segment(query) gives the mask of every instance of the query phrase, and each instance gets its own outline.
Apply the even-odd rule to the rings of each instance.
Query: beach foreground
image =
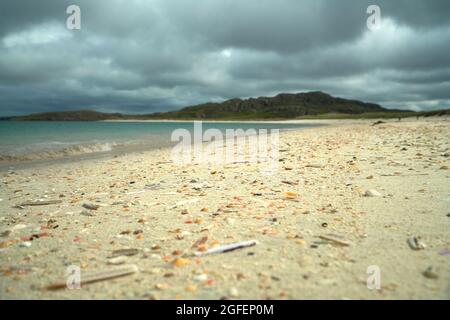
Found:
[[[328,126],[283,133],[280,137],[280,165],[278,173],[272,176],[261,175],[258,164],[237,163],[220,166],[196,165],[175,166],[170,160],[170,149],[128,154],[112,158],[55,164],[0,173],[0,299],[9,299],[256,299],[450,299],[450,173],[449,169],[450,120],[443,118],[372,125],[373,121],[355,123],[343,122]],[[138,266],[139,272],[86,285],[79,290],[51,290],[45,287],[64,279],[67,268],[73,266],[81,268],[81,279],[90,272],[118,268],[121,264]],[[194,258],[192,253],[246,240],[257,240],[256,246]],[[379,270],[380,289],[366,285],[374,270]],[[34,206],[25,202],[43,198],[55,204]]]

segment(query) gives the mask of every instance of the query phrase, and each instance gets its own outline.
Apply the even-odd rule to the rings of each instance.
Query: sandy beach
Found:
[[[17,169],[0,173],[0,299],[450,299],[450,118],[431,118],[424,120],[389,121],[374,126],[372,121],[329,121],[326,126],[282,133],[280,137],[280,165],[277,174],[270,176],[261,175],[258,164],[238,163],[219,166],[195,164],[177,166],[170,161],[170,149],[137,152],[111,157]],[[81,289],[49,290],[48,286],[66,280],[67,267],[80,267],[81,279],[93,272],[114,270],[133,264],[139,271],[120,277],[83,285]],[[256,239],[257,245],[228,252],[199,256],[193,255],[221,246]],[[380,288],[368,288],[367,280],[374,267],[379,270]],[[35,205],[36,198],[50,201],[45,205]]]

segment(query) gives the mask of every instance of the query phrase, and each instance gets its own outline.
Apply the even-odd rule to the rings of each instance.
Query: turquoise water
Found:
[[[54,122],[20,122],[0,121],[0,160],[20,160],[41,159],[82,154],[100,152],[108,152],[127,146],[137,146],[148,149],[167,146],[171,145],[171,135],[174,130],[183,128],[193,132],[194,122]],[[202,122],[203,131],[213,127],[225,133],[225,129],[276,129],[285,130],[309,127],[314,125],[302,124],[268,123]]]

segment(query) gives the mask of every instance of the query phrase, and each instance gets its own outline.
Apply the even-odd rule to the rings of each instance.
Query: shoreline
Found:
[[[174,142],[168,141],[162,144],[151,145],[142,143],[133,143],[127,144],[123,143],[112,147],[110,151],[96,151],[80,153],[75,153],[71,155],[66,155],[65,149],[52,151],[54,153],[33,153],[30,155],[23,155],[24,159],[6,160],[0,160],[0,172],[9,170],[10,167],[25,168],[36,166],[34,165],[41,166],[56,164],[60,162],[71,161],[69,162],[83,161],[92,159],[107,158],[128,154],[138,153],[171,148],[173,147]],[[272,122],[268,121],[260,122],[254,122],[237,121],[227,123],[240,123],[247,124],[251,123],[262,124],[298,124],[313,125],[310,127],[301,127],[297,128],[281,129],[280,134],[289,131],[303,130],[325,125],[338,125],[338,123],[328,123],[322,122],[318,123],[280,122]],[[228,122],[212,121],[202,121],[202,123],[226,123]],[[118,122],[149,122],[147,121],[119,121]],[[149,121],[150,122],[178,122],[176,121]],[[181,123],[192,123],[192,121],[178,121]],[[35,159],[25,158],[30,156],[35,156]],[[99,121],[99,122],[117,122],[114,121]],[[109,142],[105,142],[107,145],[112,144]],[[87,145],[85,144],[80,144],[80,146]],[[96,141],[94,145],[99,144]],[[61,155],[58,154],[60,151]]]
[[[36,159],[8,160],[4,160],[0,161],[0,172],[8,171],[10,167],[19,168],[27,168],[37,166],[42,166],[55,164],[67,161],[73,162],[114,157],[129,153],[139,153],[154,150],[171,148],[170,142],[164,145],[154,145],[150,146],[145,144],[120,144],[117,146],[113,146],[111,150],[107,151],[96,151],[80,153],[75,153],[71,155],[65,155],[64,150],[60,150],[62,155],[58,155],[58,150],[55,151],[56,155],[48,155],[36,153]],[[382,121],[386,123],[397,123],[399,120],[389,119],[319,119],[315,120],[291,120],[269,121],[201,121],[204,123],[224,123],[263,124],[300,124],[322,126],[333,126],[335,127],[349,125],[368,124],[372,124],[378,121]],[[182,123],[191,123],[194,121],[188,120],[104,120],[99,122],[147,123],[157,122]],[[402,119],[402,122],[407,123],[421,121],[449,121],[450,117],[432,117],[419,120],[411,118]],[[294,128],[288,130],[301,130],[314,128],[304,127],[306,128]],[[94,145],[99,144],[96,141]],[[108,141],[104,143],[110,144]]]
[[[375,119],[311,119],[281,120],[204,120],[200,119],[196,120],[135,120],[102,120],[98,122],[146,122],[153,123],[151,122],[187,123],[191,123],[196,121],[200,121],[204,123],[242,123],[259,124],[263,123],[272,124],[321,124],[325,125],[338,124],[352,124],[363,123],[369,121],[385,120],[381,118],[379,119],[373,118]],[[386,119],[389,121],[394,119]]]
[[[149,147],[148,145],[140,144],[134,145],[122,146],[117,149],[113,149],[109,151],[99,151],[77,154],[66,156],[54,156],[46,158],[42,158],[10,161],[0,161],[0,172],[6,171],[8,167],[27,168],[31,168],[35,165],[40,166],[52,165],[68,161],[74,163],[81,161],[85,161],[101,159],[111,159],[122,155],[144,153],[155,151],[168,150],[174,146],[168,145],[161,145]],[[314,129],[322,126],[335,127],[357,125],[370,125],[378,121],[382,121],[386,124],[405,123],[450,121],[450,117],[431,117],[418,120],[410,118],[404,119],[400,122],[392,119],[344,119],[314,120],[293,120],[271,121],[201,121],[204,123],[241,123],[245,124],[252,123],[259,124],[263,123],[272,124],[297,124],[318,125],[316,126],[287,129],[279,132],[281,136],[289,132]],[[101,122],[170,122],[191,123],[191,120],[181,120],[177,121],[167,120],[102,120]]]
[[[261,164],[227,164],[222,166],[199,164],[175,166],[170,162],[170,150],[155,150],[120,155],[116,157],[0,172],[0,230],[4,236],[0,240],[0,298],[6,299],[219,299],[224,297],[237,299],[450,299],[450,251],[448,207],[449,203],[450,125],[448,121],[428,120],[393,122],[373,126],[371,120],[361,124],[331,125],[280,133],[280,170],[273,176],[260,175]],[[68,265],[79,266],[84,273],[119,267],[114,263],[135,264],[140,272],[120,278],[91,284],[79,290],[46,291],[45,286],[63,278]],[[192,252],[253,239],[258,242],[254,247],[203,257],[191,257]],[[367,289],[368,267],[376,265],[381,269],[381,290]],[[57,200],[61,203],[18,209],[15,205],[38,198]],[[423,250],[413,250],[407,243],[412,236],[427,244]],[[130,255],[112,258],[116,251],[130,249]],[[85,203],[98,204],[98,210],[83,209]],[[364,196],[368,190],[376,190],[373,196]],[[33,241],[25,240],[32,235],[39,235]]]
[[[319,119],[315,120],[204,120],[200,119],[196,120],[168,120],[170,119],[162,120],[155,120],[151,119],[145,120],[124,120],[118,119],[120,120],[102,120],[98,122],[159,122],[171,122],[178,123],[176,122],[185,123],[189,123],[193,122],[198,121],[205,123],[253,123],[257,124],[264,123],[274,124],[293,123],[291,124],[298,123],[298,124],[305,123],[305,124],[312,123],[322,123],[326,124],[338,122],[343,120],[335,120],[331,119],[323,120]],[[345,120],[354,121],[351,119],[342,119]]]

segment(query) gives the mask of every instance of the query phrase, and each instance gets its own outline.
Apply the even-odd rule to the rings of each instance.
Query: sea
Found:
[[[87,155],[103,155],[111,153],[117,153],[169,147],[177,142],[171,141],[172,132],[177,129],[185,129],[192,133],[194,129],[194,122],[166,121],[157,122],[109,121],[23,121],[0,121],[0,163],[12,163],[24,161],[42,160]],[[281,131],[302,129],[318,125],[307,124],[272,122],[202,122],[203,132],[211,128],[218,129],[225,134],[225,129],[253,129],[257,130],[262,129],[277,129]]]

